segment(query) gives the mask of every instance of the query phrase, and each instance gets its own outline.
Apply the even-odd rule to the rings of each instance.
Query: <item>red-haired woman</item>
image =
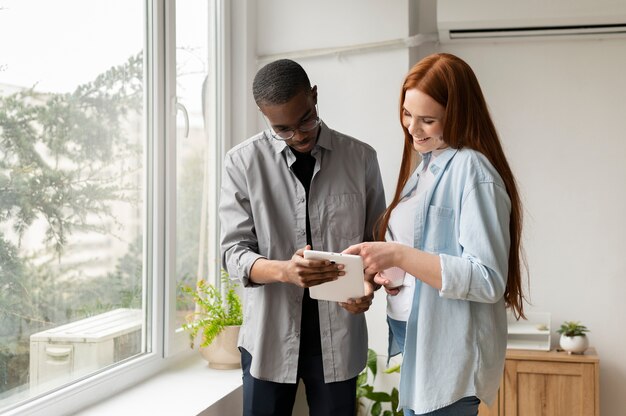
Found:
[[[392,298],[404,290],[412,292],[407,302],[410,312],[406,321],[388,316],[392,342],[407,337],[398,346],[404,347],[400,387],[400,406],[406,414],[449,415],[476,415],[480,401],[491,403],[495,397],[504,366],[507,326],[505,308],[512,308],[516,315],[523,315],[523,295],[521,287],[521,251],[522,208],[514,177],[504,154],[476,76],[466,62],[453,55],[442,53],[428,56],[416,64],[405,78],[400,99],[400,117],[404,133],[404,151],[394,199],[379,222],[378,236],[381,241],[350,246],[345,252],[362,255],[367,273],[378,273],[374,280],[386,287],[391,309],[401,310]],[[402,286],[395,288],[391,278],[398,269],[405,272]],[[422,162],[415,168],[418,152]]]

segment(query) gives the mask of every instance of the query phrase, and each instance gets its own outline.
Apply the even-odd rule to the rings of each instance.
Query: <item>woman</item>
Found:
[[[389,320],[394,339],[401,338],[406,327],[400,387],[400,407],[405,409],[405,415],[476,415],[480,401],[491,403],[495,397],[504,366],[507,327],[505,307],[512,308],[517,316],[523,316],[523,296],[521,288],[520,243],[522,223],[521,205],[514,177],[504,154],[476,77],[470,67],[458,57],[444,53],[427,56],[411,69],[404,82],[400,99],[400,116],[405,138],[401,168],[393,201],[382,216],[378,229],[378,239],[394,241],[361,243],[350,247],[344,252],[362,255],[367,274],[378,273],[375,282],[384,285],[390,295],[401,294],[405,287],[391,289],[398,268],[405,272],[404,282],[412,282],[409,321]],[[421,154],[422,162],[414,169],[417,153]]]

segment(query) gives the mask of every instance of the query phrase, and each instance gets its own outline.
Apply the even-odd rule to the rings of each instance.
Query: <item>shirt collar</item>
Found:
[[[428,168],[433,174],[435,177],[442,170],[443,170],[452,157],[453,157],[458,150],[453,148],[448,147],[448,148],[437,151],[437,156],[431,160],[431,152],[422,155],[423,160],[419,167],[418,167],[417,171],[420,172],[423,166],[425,160],[429,160],[429,164]]]
[[[316,142],[316,147],[318,146],[328,150],[333,150],[333,142],[332,138],[331,131],[325,124],[322,120],[320,126],[320,131],[317,143]]]
[[[420,172],[422,172],[423,166],[428,162],[428,168],[436,178],[440,172],[443,171],[448,163],[459,149],[447,148],[442,150],[433,160],[429,160],[432,156],[430,152],[422,154],[422,161],[407,181],[401,193],[402,197],[406,196],[414,189],[417,184]]]

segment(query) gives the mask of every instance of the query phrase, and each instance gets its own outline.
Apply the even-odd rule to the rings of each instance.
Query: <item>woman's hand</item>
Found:
[[[386,293],[392,296],[393,296],[397,295],[400,291],[402,287],[403,286],[397,286],[392,288],[387,286],[391,284],[391,281],[383,276],[381,273],[377,273],[374,278],[373,280],[376,284],[380,285],[385,288]]]
[[[348,247],[343,253],[358,255],[362,257],[364,265],[364,270],[366,274],[375,274],[393,267],[397,267],[438,290],[442,289],[442,272],[439,255],[425,252],[409,246],[394,242],[365,242]],[[386,285],[380,280],[374,279],[374,283]],[[386,288],[387,292],[391,294],[397,294],[397,292],[391,292]]]
[[[348,247],[343,253],[348,254],[361,255],[364,265],[364,270],[366,274],[375,274],[394,266],[398,266],[398,259],[400,258],[402,249],[406,247],[401,244],[393,242],[365,242]]]

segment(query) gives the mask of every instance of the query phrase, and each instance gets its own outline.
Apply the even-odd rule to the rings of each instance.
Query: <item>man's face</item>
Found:
[[[268,123],[275,133],[279,133],[293,129],[294,135],[291,139],[285,140],[286,144],[295,150],[302,153],[307,153],[311,151],[316,143],[319,130],[319,125],[311,130],[302,132],[299,128],[317,118],[316,105],[317,96],[316,87],[312,87],[311,91],[304,91],[296,95],[289,101],[283,104],[267,104],[259,106],[261,111],[267,119]]]

